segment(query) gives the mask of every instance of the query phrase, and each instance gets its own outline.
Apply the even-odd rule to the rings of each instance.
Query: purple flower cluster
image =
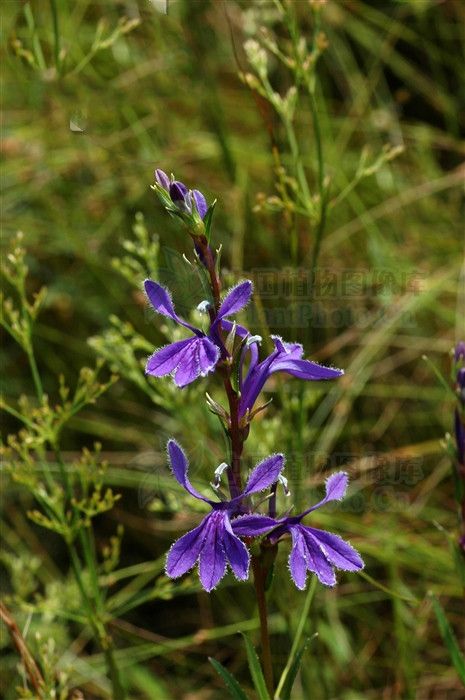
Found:
[[[263,362],[258,362],[258,346],[261,339],[257,336],[251,336],[245,328],[239,325],[234,325],[227,319],[245,308],[252,296],[252,282],[247,280],[240,283],[230,290],[224,299],[207,332],[192,325],[177,315],[169,291],[157,282],[147,279],[144,283],[145,291],[149,301],[155,311],[189,330],[192,334],[189,338],[169,344],[157,350],[147,361],[146,372],[156,377],[171,375],[177,386],[183,387],[191,383],[200,376],[204,376],[213,371],[220,361],[231,361],[231,353],[227,350],[221,332],[232,332],[233,326],[241,341],[239,350],[241,354],[239,361],[240,393],[240,417],[251,411],[259,394],[270,376],[276,372],[284,372],[304,380],[324,380],[335,379],[343,374],[342,370],[327,367],[302,358],[303,350],[301,344],[287,343],[277,336],[272,336],[275,349]]]
[[[250,474],[243,492],[229,501],[213,501],[200,494],[191,484],[188,478],[188,461],[183,450],[176,441],[170,440],[167,447],[169,460],[173,474],[180,485],[193,497],[203,501],[211,507],[211,511],[196,528],[184,535],[173,544],[167,556],[166,571],[171,578],[176,578],[188,572],[198,562],[200,581],[205,590],[211,591],[225,575],[228,563],[237,580],[248,579],[250,555],[246,546],[240,537],[250,538],[266,535],[269,542],[274,544],[287,535],[291,534],[292,542],[289,565],[292,578],[299,589],[305,589],[307,572],[315,573],[320,582],[328,586],[334,586],[336,582],[334,568],[349,571],[360,571],[364,565],[359,553],[341,538],[327,531],[302,525],[302,520],[306,515],[331,501],[340,500],[345,496],[348,483],[347,473],[340,472],[333,475],[326,481],[326,495],[321,501],[297,516],[277,519],[253,512],[247,512],[251,507],[245,505],[252,495],[267,490],[277,483],[285,464],[284,454],[271,455],[259,463]]]
[[[228,471],[230,499],[211,500],[195,489],[188,479],[188,461],[182,449],[174,439],[168,442],[168,457],[174,477],[191,496],[205,503],[211,509],[199,525],[175,542],[167,555],[166,572],[173,579],[185,574],[197,563],[202,586],[208,591],[216,587],[229,566],[238,580],[248,578],[250,557],[248,546],[254,538],[259,538],[260,546],[274,548],[283,539],[291,539],[289,569],[296,586],[301,589],[305,587],[308,572],[314,573],[323,584],[332,586],[336,583],[335,570],[358,571],[365,565],[356,550],[338,536],[303,524],[304,517],[329,502],[343,499],[348,485],[348,475],[340,471],[326,481],[326,495],[320,502],[297,515],[278,517],[276,513],[276,493],[279,482],[286,483],[282,473],[285,462],[283,454],[271,455],[255,466],[242,489],[240,462],[243,445],[248,436],[250,425],[260,408],[254,408],[260,394],[273,374],[281,372],[305,381],[334,380],[344,372],[306,359],[301,344],[286,342],[277,336],[272,336],[273,351],[260,359],[260,339],[232,318],[247,306],[252,296],[253,286],[250,280],[241,281],[221,298],[216,259],[203,234],[191,229],[210,217],[205,198],[198,190],[188,190],[185,185],[157,169],[155,190],[169,212],[181,216],[188,225],[199,260],[209,276],[211,299],[201,302],[197,308],[206,314],[202,329],[180,317],[176,312],[170,292],[157,282],[147,279],[144,284],[147,297],[155,312],[171,320],[187,332],[187,337],[159,348],[147,360],[146,373],[155,377],[171,375],[175,384],[182,388],[211,373],[218,373],[224,381],[230,412],[212,400],[210,405],[222,421],[231,443],[232,464],[222,465],[215,473],[219,479],[224,468]],[[268,514],[259,513],[258,506],[268,502]],[[256,504],[254,497],[263,491],[267,492]]]
[[[234,531],[236,516],[240,511],[242,502],[245,498],[268,488],[276,482],[284,465],[284,458],[282,454],[270,456],[254,468],[242,493],[229,501],[214,502],[201,495],[190,483],[188,476],[188,461],[182,449],[173,439],[168,444],[168,455],[173,474],[178,482],[183,486],[190,495],[208,504],[212,510],[202,521],[200,525],[175,542],[168,553],[166,567],[167,574],[173,578],[179,577],[191,569],[199,561],[199,574],[202,585],[208,591],[212,590],[225,574],[227,561],[238,580],[247,580],[249,567],[249,553],[247,548]]]

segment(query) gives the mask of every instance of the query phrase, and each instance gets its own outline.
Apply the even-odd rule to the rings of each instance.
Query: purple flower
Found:
[[[197,377],[206,375],[214,369],[222,354],[226,352],[222,343],[219,329],[228,327],[227,317],[236,313],[243,309],[249,301],[252,293],[252,283],[247,280],[238,284],[228,292],[220,307],[208,334],[197,328],[181,318],[176,313],[169,291],[156,282],[148,279],[144,283],[145,291],[150,302],[156,312],[173,320],[193,333],[189,338],[169,344],[159,349],[147,360],[146,373],[158,377],[172,374],[175,384],[180,387],[184,387],[194,381]]]
[[[166,574],[172,578],[177,578],[188,572],[198,561],[199,577],[203,588],[207,591],[214,589],[225,574],[228,563],[237,580],[244,580],[248,578],[250,556],[246,546],[233,531],[231,519],[239,510],[241,501],[246,497],[270,487],[277,479],[284,466],[284,455],[276,454],[268,457],[258,464],[251,473],[242,494],[229,501],[214,502],[203,496],[191,484],[188,477],[188,461],[184,452],[175,440],[169,440],[167,447],[170,464],[174,475],[179,484],[192,496],[207,503],[213,509],[202,521],[200,525],[177,540],[169,550],[166,563]]]
[[[457,363],[461,360],[465,361],[465,343],[464,341],[460,341],[457,345],[454,352],[454,357],[455,363]]]
[[[208,206],[205,197],[200,191],[196,190],[189,191],[187,187],[182,182],[174,180],[171,181],[165,172],[160,169],[155,169],[155,178],[157,185],[168,194],[171,201],[180,212],[190,215],[197,213],[203,221],[208,209]]]
[[[301,521],[306,515],[331,501],[340,500],[344,497],[348,483],[347,473],[340,472],[330,476],[326,483],[326,495],[321,501],[297,516],[277,520],[263,516],[245,515],[233,521],[233,530],[236,535],[249,536],[262,534],[268,530],[268,539],[274,543],[287,534],[291,534],[292,546],[289,558],[289,567],[292,578],[299,589],[305,589],[308,571],[315,573],[322,584],[333,587],[336,583],[335,568],[348,571],[359,571],[365,566],[357,551],[340,537],[327,531],[302,525]]]
[[[241,379],[240,417],[244,416],[247,411],[251,411],[256,400],[267,380],[273,373],[281,371],[303,380],[314,381],[334,379],[344,374],[343,370],[330,368],[302,358],[303,354],[303,348],[301,344],[284,342],[279,336],[271,336],[276,349],[264,360],[258,363],[258,348],[256,342],[249,342],[242,359],[242,371],[246,360],[247,352],[250,356],[249,366],[246,376]]]

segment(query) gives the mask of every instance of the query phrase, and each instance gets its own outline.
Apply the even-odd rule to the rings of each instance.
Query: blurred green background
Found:
[[[162,450],[167,437],[174,434],[190,453],[199,482],[225,457],[221,432],[203,404],[205,384],[180,392],[146,382],[140,370],[146,355],[170,335],[147,311],[140,289],[143,269],[130,280],[112,260],[141,252],[132,227],[144,224],[153,245],[151,266],[143,254],[145,271],[168,281],[184,314],[200,300],[180,257],[191,252],[188,238],[164,212],[149,187],[158,166],[217,200],[214,243],[223,245],[223,265],[227,283],[252,273],[259,293],[249,316],[250,329],[265,336],[270,332],[304,343],[307,356],[346,369],[345,380],[328,390],[279,379],[269,389],[275,400],[249,441],[249,459],[279,449],[287,452],[296,503],[312,499],[321,480],[319,454],[330,469],[342,464],[350,471],[352,497],[342,508],[317,515],[316,524],[342,533],[363,553],[369,579],[342,574],[336,590],[317,589],[306,631],[319,634],[309,647],[294,698],[459,700],[464,693],[440,636],[427,593],[436,592],[463,643],[463,593],[455,571],[451,544],[457,526],[449,459],[439,441],[452,429],[453,404],[421,355],[427,354],[448,377],[451,347],[464,334],[464,48],[465,4],[460,0],[329,0],[320,11],[328,45],[318,65],[317,106],[332,197],[348,194],[329,214],[320,255],[321,284],[313,308],[296,280],[308,274],[315,231],[309,220],[274,208],[277,151],[285,165],[293,163],[282,126],[272,110],[240,80],[239,73],[250,70],[242,44],[266,27],[285,48],[289,38],[273,2],[172,1],[167,15],[157,2],[5,2],[3,9],[3,249],[21,229],[31,271],[30,291],[46,285],[49,293],[36,332],[37,360],[46,392],[54,397],[59,373],[73,386],[80,367],[103,355],[122,378],[96,404],[75,418],[63,438],[67,458],[99,439],[110,465],[106,478],[123,496],[114,509],[97,522],[97,547],[103,548],[119,524],[124,526],[120,568],[109,588],[119,612],[111,624],[132,698],[215,700],[226,694],[207,657],[213,655],[251,686],[238,629],[258,629],[251,586],[228,579],[212,596],[200,591],[194,576],[172,586],[163,576],[163,555],[175,537],[199,521],[193,507],[170,482]],[[34,645],[35,631],[52,638],[86,698],[109,697],[96,647],[55,611],[54,602],[69,610],[80,606],[60,540],[27,520],[32,500],[19,486],[4,478],[2,585]],[[305,597],[287,581],[284,547],[280,580],[270,594],[272,641],[278,669],[284,664]],[[5,335],[1,347],[4,395],[11,401],[32,392],[26,357]],[[315,145],[310,107],[302,100],[294,123],[310,184],[315,183]],[[363,148],[372,163],[385,145],[404,151],[351,188]],[[1,695],[13,699],[18,679],[15,654],[3,634]],[[269,76],[275,90],[284,94],[292,83],[282,63],[269,56]],[[313,35],[310,2],[292,3],[302,36]],[[127,345],[136,332],[146,341],[135,345],[135,360]],[[3,418],[4,434],[17,430],[14,418]]]

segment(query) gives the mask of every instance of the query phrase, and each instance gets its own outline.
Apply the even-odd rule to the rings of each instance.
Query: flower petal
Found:
[[[351,571],[357,571],[364,568],[364,563],[357,551],[340,537],[332,533],[326,531],[304,526],[306,532],[319,546],[328,561],[333,565],[342,570]]]
[[[334,570],[330,563],[313,537],[307,532],[305,527],[298,525],[297,527],[303,536],[305,543],[305,557],[308,569],[316,574],[321,583],[328,586],[334,586],[336,583],[336,578]]]
[[[277,526],[279,524],[272,518],[267,516],[256,514],[251,514],[242,516],[234,518],[231,522],[231,526],[234,533],[241,536],[258,536],[266,533]]]
[[[205,337],[206,338],[200,338],[197,344],[197,354],[200,371],[200,376],[206,376],[216,365],[220,356],[220,350],[209,338]]]
[[[203,544],[199,562],[199,575],[201,583],[204,589],[209,592],[215,588],[224,575],[226,570],[226,558],[223,545],[224,519],[228,516],[223,512],[214,512],[208,516],[208,530]]]
[[[226,518],[224,522],[223,544],[225,553],[235,577],[240,580],[247,580],[249,571],[250,554],[247,548],[243,542],[233,533],[229,519]]]
[[[170,318],[179,324],[191,330],[196,334],[200,334],[202,332],[190,324],[182,319],[176,314],[170,292],[160,284],[147,278],[144,282],[144,286],[146,294],[151,304],[156,312],[166,317]]]
[[[211,501],[200,494],[191,484],[188,477],[189,462],[182,448],[174,439],[170,439],[167,444],[167,449],[170,466],[174,476],[180,485],[194,497],[209,503],[211,503]]]
[[[285,461],[283,454],[277,453],[266,458],[255,467],[249,477],[243,493],[244,496],[259,492],[269,487],[278,480],[278,476],[284,467]]]
[[[271,336],[276,349],[281,354],[293,359],[301,359],[303,355],[304,350],[302,344],[298,343],[288,342],[284,341],[281,337],[276,335]]]
[[[247,409],[251,410],[258,396],[267,380],[273,373],[282,371],[301,379],[311,381],[335,379],[343,374],[342,370],[327,367],[311,361],[302,359],[303,349],[300,344],[284,342],[279,336],[272,336],[276,349],[264,360],[252,368],[243,382],[239,413],[241,417],[246,413]]]
[[[177,386],[183,387],[194,381],[199,375],[204,376],[214,369],[220,356],[220,352],[217,346],[210,340],[206,337],[194,337],[191,341],[184,354],[180,359],[178,366],[174,375],[174,380]]]
[[[238,312],[246,306],[250,300],[252,294],[253,288],[252,282],[249,279],[238,284],[230,290],[229,290],[218,311],[217,320],[222,319]]]
[[[187,352],[190,345],[198,339],[193,337],[167,345],[159,349],[149,357],[145,368],[146,373],[158,377],[162,377],[173,372],[178,366]]]
[[[251,410],[258,396],[270,375],[273,373],[273,364],[279,352],[276,350],[264,360],[251,369],[243,383],[240,402],[239,412],[240,418],[246,413],[247,409]]]
[[[177,320],[177,315],[175,311],[171,296],[168,290],[158,283],[150,279],[146,279],[144,282],[145,291],[150,302],[155,310],[159,313],[174,320]]]
[[[208,206],[204,195],[200,191],[193,189],[192,194],[196,208],[201,218],[203,220],[208,210]]]
[[[300,590],[304,590],[306,585],[307,571],[307,562],[305,556],[306,549],[303,537],[298,528],[291,528],[292,546],[288,562],[291,576],[295,584]]]
[[[236,323],[235,325],[236,329],[236,334],[243,339],[249,335],[249,331],[245,327],[241,325]],[[221,319],[221,325],[222,329],[228,333],[232,330],[234,323],[225,319]]]
[[[170,180],[166,173],[162,170],[160,169],[156,169],[155,172],[155,178],[158,184],[164,189],[168,192],[169,190],[170,184]]]
[[[327,501],[338,500],[342,500],[346,493],[348,485],[348,474],[345,472],[337,472],[329,477],[326,481],[326,495],[325,497]]]
[[[260,336],[252,336],[248,338],[241,351],[239,378],[239,387],[242,394],[244,384],[258,363],[259,359],[259,352]]]
[[[305,511],[305,515],[319,508],[328,502],[336,500],[342,500],[345,496],[348,485],[348,476],[346,472],[337,472],[329,477],[326,481],[326,495],[321,501]]]
[[[168,552],[165,569],[168,576],[172,578],[176,578],[183,575],[193,567],[199,557],[205,538],[208,524],[207,520],[209,516],[206,517],[198,527],[189,532],[180,538],[173,544]]]
[[[184,183],[178,181],[174,181],[170,183],[169,190],[170,195],[173,202],[178,202],[180,201],[185,202],[185,200],[188,190]]]
[[[337,378],[344,374],[343,370],[332,368],[304,359],[297,359],[290,357],[283,357],[276,360],[273,364],[272,373],[282,371],[297,378],[308,381],[314,381],[329,380]]]

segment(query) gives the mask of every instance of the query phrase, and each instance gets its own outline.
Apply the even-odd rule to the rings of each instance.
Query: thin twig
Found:
[[[31,684],[39,698],[43,697],[43,691],[45,683],[40,670],[30,651],[22,634],[13,616],[4,603],[0,602],[0,618],[6,626],[10,635],[12,642],[21,658],[26,672]]]

